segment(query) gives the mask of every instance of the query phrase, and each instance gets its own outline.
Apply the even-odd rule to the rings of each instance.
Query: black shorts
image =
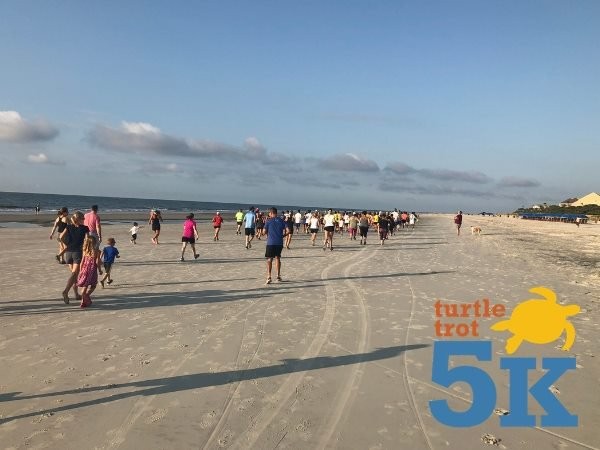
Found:
[[[368,233],[369,227],[367,226],[360,226],[359,228],[360,232],[360,236],[366,238]]]
[[[212,227],[216,230],[221,228],[220,224],[219,226],[214,226]]]
[[[318,228],[310,228],[310,232],[313,234],[317,234],[319,230]]]
[[[160,227],[161,229],[160,225],[152,225],[152,231],[160,231]]]
[[[131,238],[134,240],[138,239],[137,238],[137,233],[136,235],[135,233],[131,235]]]
[[[326,226],[325,225],[324,230],[328,232],[333,232],[334,230],[334,226]]]
[[[108,262],[104,262],[103,264],[104,270],[107,271],[105,272],[110,274],[113,263]]]
[[[82,260],[82,252],[80,251],[76,251],[74,252],[65,252],[64,254],[64,258],[67,264],[80,264]]]
[[[191,244],[195,244],[195,238],[193,237],[182,237],[181,241],[184,242],[190,243]]]
[[[267,258],[271,258],[280,257],[283,247],[283,245],[268,245],[266,246],[265,257]]]
[[[239,221],[237,222],[236,222],[238,226],[242,225],[243,222]]]
[[[248,236],[255,236],[255,228],[245,228],[245,235]]]
[[[293,226],[289,226],[291,227],[288,227],[288,234],[293,235],[294,233]]]

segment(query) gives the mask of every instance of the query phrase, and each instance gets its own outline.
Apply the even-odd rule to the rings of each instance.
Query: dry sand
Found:
[[[149,229],[141,230],[138,246],[128,243],[128,224],[105,225],[103,235],[116,237],[122,258],[114,265],[114,284],[95,293],[93,308],[82,310],[59,300],[68,271],[53,260],[57,242],[48,240],[48,228],[0,228],[0,324],[0,449],[215,449],[224,448],[247,449],[473,449],[490,447],[480,439],[487,432],[500,439],[501,449],[600,449],[600,364],[597,355],[600,291],[600,226],[528,222],[517,219],[466,217],[462,237],[456,237],[450,216],[424,216],[415,230],[404,230],[379,247],[373,232],[367,247],[337,236],[333,253],[311,245],[305,235],[294,235],[291,250],[284,250],[283,282],[265,286],[264,242],[258,242],[248,251],[229,225],[223,229],[221,242],[213,242],[211,226],[202,224],[198,261],[178,262],[181,224],[164,226],[160,246],[151,245]],[[560,302],[580,304],[582,312],[571,320],[577,331],[576,343],[568,354],[555,348],[561,341],[545,345],[523,343],[516,356],[576,356],[578,368],[563,375],[557,384],[559,400],[580,418],[578,428],[502,428],[496,415],[479,426],[463,429],[445,427],[431,417],[428,401],[446,398],[454,409],[468,409],[472,392],[462,383],[445,390],[431,381],[434,301],[469,302],[486,297],[511,309],[520,301],[533,297],[527,290],[541,284],[557,291]],[[454,358],[452,364],[474,364],[488,371],[497,385],[497,407],[509,410],[506,371],[500,370],[498,361],[477,363],[471,358]],[[491,319],[480,320],[481,337],[492,339],[495,357],[503,356],[507,332],[490,332]],[[469,225],[481,225],[483,235],[471,236]],[[530,395],[530,410],[540,415],[541,409]],[[543,373],[539,370],[530,372],[530,385]]]

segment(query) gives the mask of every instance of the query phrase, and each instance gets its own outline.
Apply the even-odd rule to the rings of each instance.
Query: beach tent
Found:
[[[544,221],[561,222],[575,223],[579,218],[579,223],[587,223],[588,219],[588,216],[581,214],[552,213],[522,213],[518,215],[521,219],[536,220]]]
[[[570,206],[579,206],[592,205],[596,205],[600,206],[600,195],[594,192],[591,193],[583,197],[572,203],[571,204]]]

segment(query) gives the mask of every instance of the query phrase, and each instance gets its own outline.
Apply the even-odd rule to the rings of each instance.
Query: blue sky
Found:
[[[554,202],[600,190],[597,171],[600,161],[600,25],[600,2],[500,1],[403,1],[110,2],[21,2],[0,2],[0,190],[169,198],[212,201],[335,205],[423,210],[508,210],[536,202]]]

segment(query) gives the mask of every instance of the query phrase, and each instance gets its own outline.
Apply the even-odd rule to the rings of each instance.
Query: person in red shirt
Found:
[[[460,229],[462,224],[462,220],[463,216],[462,215],[462,211],[458,211],[458,213],[454,218],[454,222],[456,226],[457,230],[457,235],[460,236]]]
[[[220,212],[216,212],[216,214],[213,218],[212,221],[214,229],[214,235],[213,240],[218,242],[219,238],[219,234],[223,220],[222,215],[221,217]]]

